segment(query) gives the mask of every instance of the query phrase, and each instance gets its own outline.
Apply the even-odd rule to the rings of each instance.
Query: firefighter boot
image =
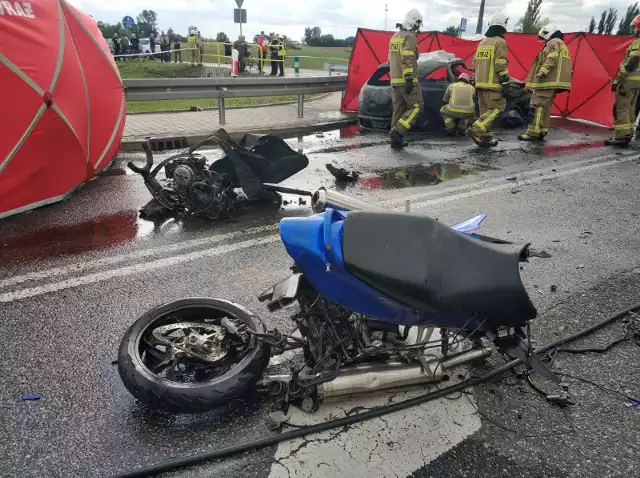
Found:
[[[522,141],[543,141],[544,139],[544,134],[542,134],[538,136],[529,134],[530,133],[525,133],[518,136],[518,139]]]
[[[498,142],[497,140],[491,137],[482,137],[475,133],[471,127],[467,131],[467,135],[473,140],[475,144],[479,146],[479,147],[488,148],[497,146]]]
[[[632,137],[630,136],[624,136],[626,137],[611,138],[604,141],[604,145],[610,146],[627,147],[631,141]]]
[[[404,138],[405,137],[401,133],[394,129],[392,129],[390,133],[390,139],[391,143],[390,143],[392,148],[403,148],[407,144]]]

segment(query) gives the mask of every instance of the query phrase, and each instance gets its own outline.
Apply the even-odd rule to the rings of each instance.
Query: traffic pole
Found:
[[[297,57],[294,57],[294,72],[296,77],[299,77],[299,57],[295,56]]]

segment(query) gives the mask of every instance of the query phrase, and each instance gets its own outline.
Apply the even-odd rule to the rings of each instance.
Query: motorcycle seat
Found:
[[[342,245],[345,267],[354,276],[389,297],[421,311],[475,315],[493,325],[520,325],[536,316],[536,311],[522,283],[519,272],[519,263],[528,246],[487,242],[456,231],[429,217],[404,213],[356,211],[348,213],[344,223]]]

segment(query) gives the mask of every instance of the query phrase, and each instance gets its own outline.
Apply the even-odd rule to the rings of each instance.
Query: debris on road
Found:
[[[517,180],[517,176],[510,176],[512,177],[507,177],[506,180],[509,181],[513,181]]]
[[[33,393],[29,394],[27,394],[23,395],[23,400],[26,401],[35,401],[40,399],[41,398],[40,395]]]
[[[358,171],[349,171],[343,168],[337,168],[331,164],[326,164],[326,169],[339,181],[355,181],[359,178],[360,174]]]
[[[557,286],[555,285],[551,285],[550,287],[550,291],[553,292],[557,292]]]
[[[516,188],[510,190],[511,194],[517,194],[522,191],[522,189]]]
[[[579,269],[583,269],[585,266],[582,264],[579,265],[575,268]]]

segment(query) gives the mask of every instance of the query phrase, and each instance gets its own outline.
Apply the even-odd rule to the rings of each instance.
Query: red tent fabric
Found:
[[[34,2],[7,0],[0,2],[0,101],[2,105],[2,127],[0,137],[0,218],[61,200],[107,165],[119,149],[126,116],[124,89],[116,66],[105,41],[94,20],[62,0],[41,0]]]
[[[614,36],[577,33],[565,34],[565,42],[570,53],[574,67],[571,92],[558,95],[554,103],[553,114],[569,118],[588,120],[608,126],[612,126],[613,120],[612,108],[614,99],[609,87],[618,70],[626,49],[633,38],[629,36]],[[360,90],[379,65],[387,61],[388,42],[393,32],[359,29],[357,33],[350,60],[348,87],[341,105],[342,112],[357,111]],[[509,51],[509,70],[512,77],[522,80],[526,79],[527,72],[541,47],[536,35],[526,34],[508,33],[506,37]],[[420,53],[443,50],[454,54],[470,65],[478,43],[435,32],[418,34],[418,48]]]

